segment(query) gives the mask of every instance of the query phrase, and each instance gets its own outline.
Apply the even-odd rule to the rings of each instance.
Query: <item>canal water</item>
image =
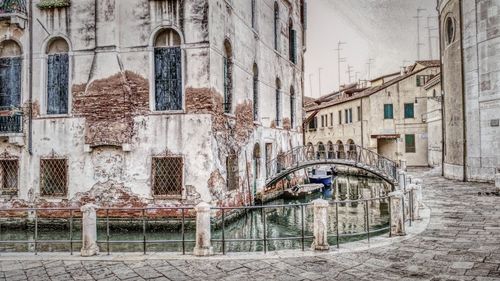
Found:
[[[264,230],[266,234],[266,249],[269,251],[291,249],[309,248],[312,242],[313,228],[313,205],[307,205],[302,208],[293,204],[307,203],[319,198],[341,200],[353,200],[383,197],[391,191],[390,185],[378,179],[361,177],[339,176],[334,182],[332,189],[297,200],[288,200],[280,199],[265,204],[270,206],[286,205],[249,211],[226,223],[223,231],[220,223],[213,223],[212,236],[215,253],[222,253],[222,237],[225,241],[224,246],[226,252],[247,252],[264,251]],[[98,236],[101,252],[139,252],[143,252],[145,247],[147,252],[182,252],[184,247],[186,253],[191,252],[194,246],[195,232],[192,221],[186,221],[185,244],[179,242],[184,238],[179,227],[165,227],[154,221],[148,221],[144,233],[141,218],[136,218],[127,222],[111,220],[108,237],[105,219],[98,220]],[[387,233],[387,231],[377,231],[388,227],[389,221],[388,199],[367,202],[350,202],[338,204],[338,215],[334,204],[328,210],[329,219],[328,230],[330,245],[363,239],[367,239],[367,227],[366,204],[368,204],[368,219],[371,236]],[[18,241],[18,243],[0,243],[0,252],[34,252],[35,248],[41,252],[69,252],[71,248],[77,253],[81,247],[81,220],[75,219],[73,225],[73,232],[70,236],[67,222],[62,223],[59,221],[39,223],[36,246],[34,242],[35,233],[34,227],[20,228],[13,228],[0,225],[0,241]],[[71,240],[75,242],[58,243],[58,240]],[[337,230],[340,236],[337,242]],[[167,243],[168,240],[180,240]],[[306,238],[302,240],[302,232]],[[337,214],[339,223],[337,227]],[[240,241],[247,239],[253,241]]]

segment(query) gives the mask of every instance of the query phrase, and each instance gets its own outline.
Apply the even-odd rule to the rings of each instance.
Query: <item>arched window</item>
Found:
[[[47,114],[51,115],[54,114],[68,114],[69,98],[68,94],[69,78],[69,44],[62,38],[54,38],[49,44],[47,50]]]
[[[342,141],[340,140],[338,140],[336,144],[337,148],[337,158],[340,159],[345,159],[344,145]]]
[[[278,50],[279,36],[279,7],[278,2],[275,2],[274,5],[274,46],[275,50]]]
[[[357,158],[357,153],[356,146],[353,140],[351,139],[350,138],[347,142],[348,146],[348,151],[349,159],[352,160],[356,160]]]
[[[334,146],[332,142],[330,141],[328,141],[327,145],[328,155],[328,159],[333,159],[335,157],[334,152]]]
[[[14,107],[20,107],[21,91],[21,81],[22,51],[20,46],[14,40],[5,40],[0,43],[0,109],[8,109]]]
[[[288,30],[289,32],[289,60],[295,64],[297,61],[296,50],[297,46],[296,37],[296,32],[293,28],[293,22],[291,18],[290,17]]]
[[[259,100],[258,89],[259,85],[258,68],[257,64],[254,63],[253,68],[253,111],[254,121],[257,121],[258,119],[259,114],[258,110],[259,106]]]
[[[325,158],[325,147],[323,143],[321,142],[319,142],[318,145],[318,152],[317,159],[321,159]]]
[[[154,43],[154,60],[155,82],[155,110],[160,111],[175,111],[182,110],[183,106],[182,85],[182,70],[181,45],[181,37],[174,29],[162,29],[156,36]]]
[[[291,86],[290,91],[290,117],[291,127],[294,128],[295,124],[295,92],[293,86]]]
[[[447,43],[448,45],[452,43],[455,39],[455,23],[452,17],[450,16],[446,18],[445,25],[446,31],[445,31]]]
[[[232,108],[232,89],[233,91],[232,70],[233,67],[232,48],[230,43],[227,39],[224,43],[224,57],[223,61],[224,85],[224,96],[223,107],[225,113],[230,113]]]
[[[281,82],[279,78],[277,78],[276,81],[276,94],[275,92],[276,100],[275,98],[276,104],[275,102],[276,110],[276,125],[277,127],[281,126]]]

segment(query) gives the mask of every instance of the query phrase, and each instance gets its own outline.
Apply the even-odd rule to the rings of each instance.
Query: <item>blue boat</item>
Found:
[[[310,175],[309,178],[310,183],[324,184],[322,185],[325,187],[330,187],[332,184],[332,176],[328,175]]]

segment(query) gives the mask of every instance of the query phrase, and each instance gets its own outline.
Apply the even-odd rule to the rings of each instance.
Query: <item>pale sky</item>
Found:
[[[305,60],[305,95],[315,97],[319,97],[319,68],[321,68],[321,96],[338,89],[338,65],[337,42],[341,41],[347,43],[342,46],[341,57],[346,57],[346,62],[341,62],[341,84],[349,82],[349,76],[346,72],[348,64],[352,66],[352,83],[356,76],[360,79],[366,79],[368,75],[368,59],[373,59],[370,78],[374,78],[380,75],[399,71],[403,63],[409,65],[417,59],[417,8],[426,9],[420,12],[421,60],[429,59],[428,16],[432,28],[437,28],[437,21],[436,0],[308,0],[308,10],[307,49]],[[438,30],[431,30],[433,59],[438,59]]]

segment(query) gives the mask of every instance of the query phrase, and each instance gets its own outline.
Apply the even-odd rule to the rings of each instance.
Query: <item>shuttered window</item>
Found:
[[[182,72],[181,51],[181,47],[168,47],[166,48],[155,48],[155,108],[159,111],[167,111],[182,110],[183,99],[182,96]]]
[[[20,107],[21,85],[21,65],[22,61],[20,57],[13,57],[11,58],[0,58],[0,108],[6,109],[12,107]]]
[[[416,152],[415,139],[415,135],[413,134],[408,134],[406,135],[405,136],[405,152],[408,153],[414,153]]]
[[[338,114],[339,120],[339,124],[342,124],[342,111],[339,111]]]
[[[408,104],[404,104],[404,118],[414,118],[414,104],[412,103],[406,103]]]
[[[295,109],[295,95],[293,91],[292,92],[290,98],[290,107],[291,125],[292,129],[295,125],[295,114],[296,116]]]
[[[384,104],[384,119],[393,119],[393,104]]]
[[[276,122],[276,126],[280,126],[281,124],[281,92],[279,88],[277,89],[276,90]]]
[[[296,30],[295,30],[291,28],[289,30],[289,37],[290,35],[289,42],[289,49],[290,47],[289,53],[289,57],[290,61],[295,64],[297,63],[297,55],[296,48],[297,50]]]
[[[69,58],[68,54],[64,53],[65,54],[54,54],[48,56],[48,66],[47,89],[48,96],[47,97],[47,114],[68,114],[68,86],[69,80],[68,76],[69,66]]]

